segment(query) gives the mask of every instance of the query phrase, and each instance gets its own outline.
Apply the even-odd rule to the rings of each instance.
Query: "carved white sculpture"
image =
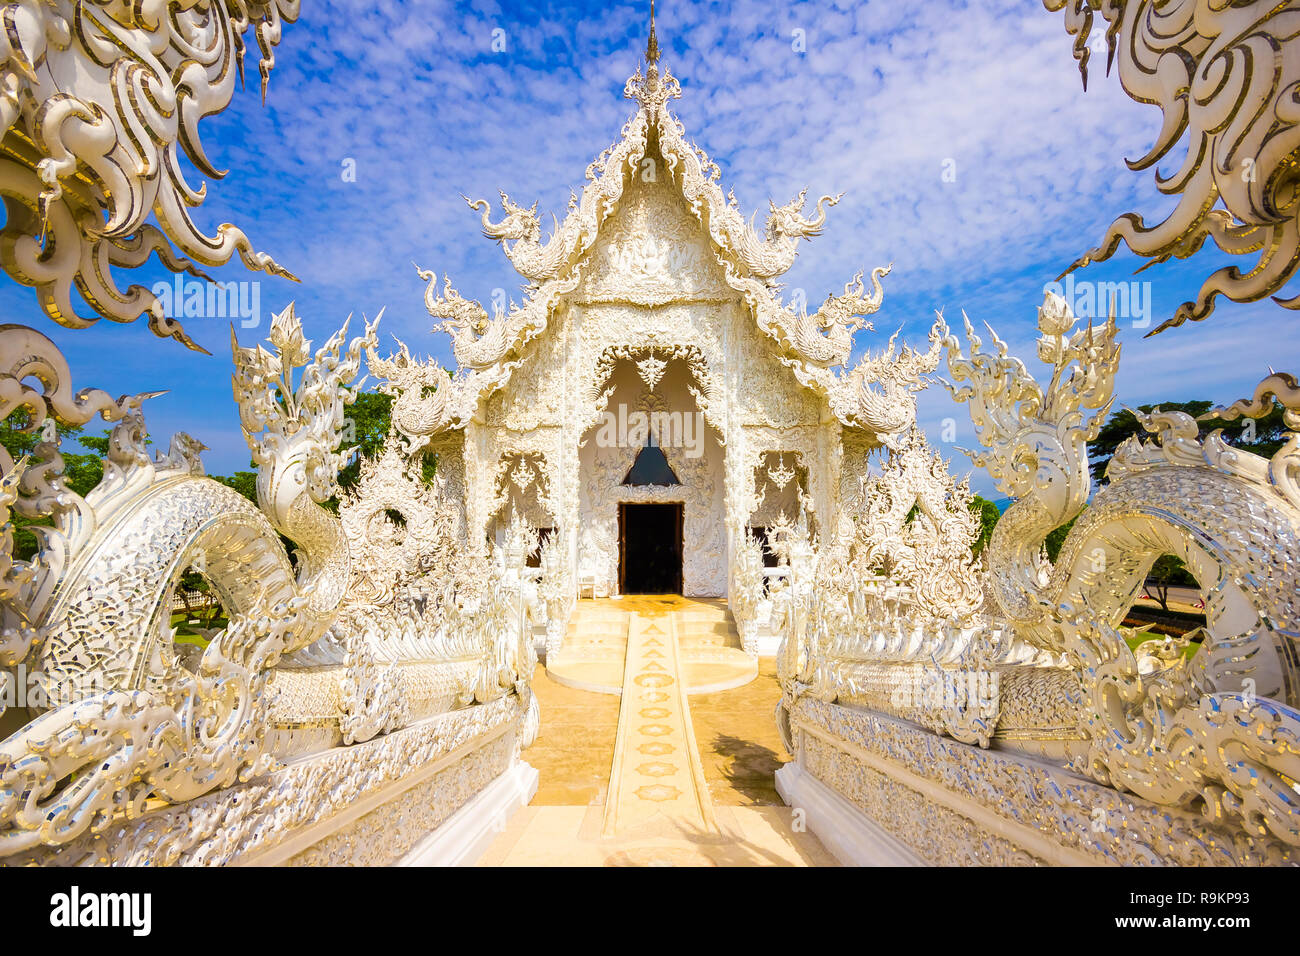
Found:
[[[919,428],[914,424],[892,449],[880,475],[863,478],[859,499],[846,503],[845,509],[852,522],[851,566],[860,578],[884,571],[891,579],[912,589],[925,612],[936,617],[970,621],[983,601],[971,549],[979,534],[979,520],[972,510],[968,479],[953,480],[942,457],[932,452]]]
[[[492,609],[523,604],[519,571],[489,571],[458,547],[465,525],[436,489],[430,495],[436,533],[412,546],[418,561],[384,581],[372,561],[366,587],[357,588],[348,529],[320,504],[335,494],[345,410],[363,347],[374,361],[374,326],[346,346],[342,330],[313,355],[290,306],[272,323],[272,350],[234,346],[234,391],[258,474],[258,506],[203,474],[200,442],[178,433],[165,456],[147,452],[142,393],[113,400],[100,390],[73,391],[68,365],[45,335],[16,325],[0,328],[0,418],[20,414],[40,439],[22,462],[0,449],[0,517],[49,518],[32,561],[14,560],[12,526],[0,535],[0,689],[11,689],[20,667],[40,676],[44,698],[26,700],[30,722],[0,743],[0,858],[23,863],[125,859],[138,863],[234,861],[310,832],[354,849],[331,858],[362,861],[338,814],[351,794],[373,800],[370,822],[412,812],[384,792],[432,765],[444,768],[418,788],[424,803],[415,817],[432,830],[477,791],[509,772],[538,729],[529,647],[522,626]],[[101,316],[125,323],[147,313],[151,330],[197,348],[155,295],[138,285],[119,291],[109,268],[135,268],[156,253],[164,268],[205,278],[198,266],[226,264],[237,252],[250,269],[292,277],[230,224],[208,238],[188,216],[204,195],[185,184],[177,159],[178,144],[201,171],[218,178],[199,141],[198,122],[228,105],[242,71],[247,31],[257,34],[263,96],[283,22],[297,19],[298,0],[199,0],[160,10],[58,1],[7,7],[0,103],[6,145],[0,188],[10,205],[0,262],[11,277],[36,287],[45,313],[69,327],[84,328]],[[102,482],[82,498],[65,484],[56,422],[82,426],[98,416],[114,425]],[[170,626],[173,589],[189,568],[204,575],[231,622],[180,653]],[[424,437],[442,414],[437,373],[421,366],[422,385],[398,406],[392,455],[417,474]],[[454,448],[448,450],[445,483],[463,488]],[[70,303],[74,286],[96,314],[79,316]],[[361,625],[359,608],[382,606],[388,611]],[[398,746],[359,743],[388,734],[404,736]],[[296,567],[283,549],[280,534],[299,545]],[[398,356],[394,376],[410,370]]]
[[[25,0],[7,5],[0,45],[0,119],[7,148],[0,162],[0,191],[9,201],[0,264],[14,280],[36,287],[41,307],[50,318],[72,328],[85,328],[101,317],[128,323],[147,313],[151,330],[199,349],[153,293],[139,284],[120,291],[107,267],[136,268],[155,254],[166,269],[205,278],[198,266],[222,266],[238,254],[248,269],[293,278],[267,254],[255,251],[241,228],[224,223],[213,237],[204,235],[188,213],[205,195],[184,180],[177,148],[204,174],[218,180],[223,175],[208,158],[198,132],[199,121],[228,107],[244,68],[245,34],[252,28],[257,40],[263,99],[283,23],[298,19],[299,0],[202,0],[161,8],[54,0],[48,3]],[[78,315],[70,296],[75,287],[96,315]]]
[[[97,412],[116,419],[104,480],[84,500],[62,486],[55,447],[38,444],[39,471],[26,462],[11,466],[3,499],[55,517],[38,561],[28,566],[8,561],[6,665],[32,660],[46,675],[52,709],[0,744],[0,855],[21,853],[80,839],[83,833],[140,816],[148,800],[185,801],[272,768],[277,750],[287,755],[331,739],[287,736],[275,729],[324,718],[344,744],[404,728],[418,717],[514,693],[524,707],[519,744],[526,747],[536,733],[537,707],[529,689],[531,642],[500,608],[515,604],[502,573],[489,574],[474,608],[441,614],[442,630],[417,637],[397,614],[374,617],[363,627],[351,609],[376,599],[373,586],[354,599],[351,554],[345,525],[318,504],[337,492],[336,475],[347,453],[336,451],[363,347],[374,345],[374,324],[344,350],[344,330],[313,354],[291,307],[276,317],[271,333],[272,350],[234,346],[234,384],[243,426],[258,469],[259,510],[230,489],[202,476],[193,440],[174,441],[170,455],[156,460],[146,455],[139,397],[111,404],[101,392],[83,392],[69,401],[66,367],[49,341],[24,328],[3,331],[28,357],[9,369],[10,408],[23,404],[33,429],[49,414],[84,422]],[[185,669],[171,647],[171,594],[181,573],[199,565],[230,616],[231,625],[211,640],[193,672]],[[433,498],[432,562],[418,562],[420,572],[438,571],[430,589],[455,594],[455,521]],[[375,496],[369,514],[388,506],[371,466],[363,490]],[[301,544],[296,575],[280,543],[278,532]],[[43,393],[20,383],[38,367]],[[333,701],[331,713],[319,715],[319,700]],[[89,684],[105,692],[86,695]]]
[[[786,701],[778,715],[784,728],[804,695],[903,717],[960,740],[988,746],[994,734],[1022,749],[1050,754],[1099,780],[1159,804],[1196,809],[1213,821],[1235,820],[1244,833],[1300,845],[1300,826],[1292,786],[1300,759],[1293,637],[1300,619],[1293,555],[1300,543],[1295,431],[1271,461],[1230,448],[1217,433],[1201,443],[1194,420],[1178,412],[1138,416],[1159,442],[1123,444],[1108,469],[1108,484],[1093,496],[1086,447],[1110,407],[1119,351],[1115,324],[1077,329],[1065,301],[1049,292],[1039,314],[1038,356],[1053,367],[1049,387],[1040,387],[997,337],[988,352],[967,321],[968,356],[955,337],[945,336],[955,398],[969,403],[983,452],[973,455],[1014,502],[999,521],[985,552],[995,606],[966,626],[941,625],[905,590],[866,584],[827,554],[822,579],[794,590],[786,620],[780,670]],[[1200,582],[1207,615],[1200,648],[1190,662],[1163,647],[1134,654],[1120,626],[1154,561],[1165,553],[1181,558]],[[1300,391],[1289,376],[1275,375],[1225,415],[1260,414],[1276,395],[1295,429]],[[1041,563],[1042,542],[1050,531],[1078,516],[1054,565]],[[891,482],[887,469],[875,490],[878,501],[911,507],[900,472]],[[888,538],[869,533],[881,522],[867,521],[869,550]]]
[[[792,266],[801,241],[818,236],[839,196],[823,195],[809,212],[807,190],[785,205],[770,203],[765,229],[754,230],[720,185],[718,167],[690,141],[668,105],[682,93],[678,81],[651,55],[624,87],[636,107],[617,141],[587,168],[587,183],[547,237],[537,211],[501,193],[499,219],[487,200],[466,199],[526,284],[523,302],[496,302],[491,310],[460,295],[449,277],[418,267],[428,312],[452,338],[458,370],[454,378],[403,349],[387,361],[370,355],[371,368],[395,397],[394,422],[411,443],[453,449],[463,464],[466,541],[478,553],[516,509],[534,526],[565,529],[553,556],[571,583],[610,593],[619,588],[618,503],[679,502],[684,506],[684,590],[695,596],[734,596],[737,573],[732,554],[756,516],[754,463],[768,453],[787,453],[805,464],[800,494],[818,521],[834,521],[841,484],[835,462],[841,437],[872,449],[915,422],[915,394],[941,357],[937,327],[923,353],[889,340],[888,348],[847,367],[855,334],[881,306],[887,266],[859,273],[815,312],[781,301],[779,279]],[[707,426],[706,452],[700,459],[668,446],[663,449],[680,485],[630,486],[621,483],[639,448],[606,448],[598,429],[605,415],[645,404],[629,392],[614,394],[631,371],[656,399],[653,411],[702,416]]]
[[[181,802],[266,772],[275,763],[265,748],[268,669],[278,661],[305,601],[297,598],[291,608],[280,607],[271,618],[246,615],[208,645],[196,674],[173,669],[149,690],[114,690],[49,712],[0,744],[0,858],[44,844],[64,844],[88,830],[103,830],[123,815],[127,821],[142,815],[150,798]]]
[[[948,343],[950,369],[957,380],[970,383],[953,394],[970,403],[980,442],[990,450],[974,457],[1016,501],[1000,519],[988,548],[996,598],[1005,617],[1023,639],[1046,650],[1065,651],[1079,669],[1090,702],[1079,717],[1093,744],[1081,767],[1098,778],[1163,804],[1203,801],[1211,816],[1239,816],[1248,828],[1263,827],[1290,844],[1300,842],[1291,784],[1300,765],[1294,637],[1300,618],[1297,581],[1290,557],[1300,546],[1300,494],[1294,462],[1300,439],[1295,433],[1271,461],[1231,448],[1216,434],[1200,443],[1195,422],[1183,413],[1152,413],[1138,418],[1159,442],[1125,442],[1107,470],[1108,484],[1092,498],[1086,447],[1110,402],[1119,350],[1114,324],[1074,331],[1067,303],[1050,293],[1039,313],[1039,357],[1053,366],[1051,386],[1042,390],[995,337],[996,353],[980,352],[980,341],[967,324],[972,353],[966,358],[954,337]],[[1154,561],[1165,553],[1181,558],[1200,583],[1207,614],[1202,647],[1188,665],[1144,678],[1118,628]],[[1037,550],[1046,533],[1078,514],[1046,587],[1038,582]],[[1254,399],[1273,393],[1289,409],[1288,426],[1296,427],[1296,390],[1275,377]]]
[[[728,592],[746,650],[755,653],[758,618],[768,610],[781,631],[779,727],[800,763],[923,844],[985,847],[972,861],[1039,861],[1007,838],[1025,818],[1057,840],[1086,841],[1087,859],[1293,863],[1300,836],[1293,781],[1300,778],[1295,557],[1300,543],[1300,386],[1280,374],[1219,415],[1256,415],[1281,401],[1291,437],[1270,461],[1233,450],[1177,413],[1140,416],[1159,443],[1123,445],[1093,501],[1085,444],[1109,409],[1118,354],[1114,325],[1078,330],[1062,301],[1049,297],[1040,313],[1039,355],[1054,371],[1043,389],[998,340],[989,354],[968,325],[969,357],[939,318],[924,353],[895,343],[846,370],[854,334],[881,305],[883,268],[857,277],[813,314],[781,302],[776,283],[840,197],[771,205],[765,232],[752,230],[666,105],[681,92],[653,44],[625,91],[638,107],[545,243],[535,213],[501,197],[506,218],[494,224],[485,201],[471,203],[529,285],[524,303],[488,312],[425,271],[427,310],[446,321],[461,369],[455,377],[408,351],[380,359],[373,324],[348,344],[342,330],[313,355],[291,307],[274,320],[270,349],[235,347],[234,395],[258,471],[258,507],[203,475],[198,441],[178,434],[163,457],[145,451],[144,393],[115,400],[94,389],[73,393],[67,363],[44,335],[16,326],[0,328],[0,415],[22,410],[43,439],[22,462],[0,453],[0,516],[51,517],[32,562],[14,560],[10,525],[0,537],[0,678],[29,663],[45,673],[50,707],[0,744],[0,857],[13,862],[290,860],[290,834],[327,826],[351,800],[381,808],[293,852],[292,861],[395,861],[411,844],[392,814],[432,829],[509,766],[538,733],[533,627],[545,623],[547,653],[557,652],[583,568],[580,529],[607,559],[613,533],[594,502],[684,500],[694,545],[686,580]],[[4,102],[10,140],[21,131],[41,154],[11,154],[7,194],[31,214],[10,216],[7,270],[38,286],[51,315],[74,325],[66,294],[79,281],[119,321],[149,310],[155,331],[186,339],[145,293],[120,294],[86,263],[133,265],[159,249],[168,268],[187,269],[142,216],[151,201],[180,250],[201,262],[224,262],[238,250],[252,268],[278,269],[231,226],[207,241],[176,211],[187,194],[173,167],[176,142],[196,150],[196,118],[225,104],[242,33],[256,20],[265,79],[280,20],[296,16],[295,4],[193,4],[155,25],[88,11],[91,30],[162,53],[132,71],[126,54],[105,65],[71,35],[61,2],[11,10]],[[976,526],[964,483],[954,482],[915,426],[915,395],[945,349],[986,450],[977,458],[1014,499],[985,553],[986,581],[968,553]],[[634,450],[584,447],[622,377],[643,384],[641,406],[666,409],[676,386],[706,423],[721,467],[664,449],[684,488],[620,486]],[[1172,642],[1148,642],[1131,652],[1119,625],[1152,561],[1165,552],[1182,557],[1203,585],[1208,622],[1190,663]],[[393,400],[393,433],[334,515],[320,505],[336,493],[343,419],[363,351]],[[231,619],[195,657],[177,654],[170,626],[171,592],[186,568],[201,568]],[[65,487],[53,421],[82,425],[99,415],[114,426],[103,482],[83,498]],[[1003,819],[993,837],[858,760],[866,752]],[[1075,31],[1098,9],[1128,38],[1148,4],[1080,0],[1068,15]],[[1295,218],[1280,217],[1258,282],[1229,291],[1254,295],[1282,275],[1267,257],[1290,241]],[[1080,800],[1118,816],[1105,845],[1077,822]],[[156,117],[109,88],[114,69],[145,82]],[[1224,197],[1230,211],[1275,201],[1289,179]],[[209,48],[180,70],[181,37],[207,16]],[[762,520],[781,566],[769,583],[750,524]],[[1054,566],[1042,558],[1045,534],[1078,515]],[[1269,21],[1249,4],[1208,18],[1201,26]],[[1200,204],[1201,224],[1217,240],[1245,235]],[[1247,137],[1241,148],[1283,170],[1290,160]],[[1174,44],[1204,60],[1214,44],[1198,33]],[[883,446],[892,451],[881,475],[867,482],[867,462]],[[1122,54],[1143,57],[1169,43],[1148,37]],[[301,546],[296,568],[280,544],[281,533]],[[1005,759],[1017,751],[1048,759],[1032,767]],[[424,455],[437,460],[437,481],[423,482]],[[122,133],[127,126],[151,131],[145,146]],[[1099,784],[1056,773],[1069,762]],[[771,516],[782,492],[796,509]],[[1162,12],[1178,24],[1189,4]]]
[[[976,567],[966,555],[960,578],[983,590],[983,606],[962,623],[939,620],[911,588],[853,572],[848,533],[822,547],[815,572],[790,565],[791,584],[772,601],[784,635],[777,666],[784,693],[776,721],[796,760],[778,773],[778,787],[791,804],[810,808],[813,829],[857,859],[840,810],[815,818],[826,787],[929,862],[1296,864],[1300,831],[1294,784],[1300,769],[1300,718],[1295,639],[1300,619],[1295,559],[1300,550],[1300,391],[1291,375],[1273,374],[1247,399],[1205,417],[1261,415],[1280,402],[1290,436],[1270,460],[1231,448],[1217,432],[1202,441],[1192,418],[1158,411],[1137,418],[1157,441],[1128,441],[1113,455],[1105,486],[1094,495],[1086,447],[1111,409],[1119,350],[1114,322],[1077,329],[1065,301],[1049,293],[1039,314],[1038,356],[1052,368],[1050,382],[1041,387],[997,337],[987,352],[967,321],[968,355],[940,318],[931,337],[933,358],[945,347],[957,400],[969,403],[983,452],[973,455],[1011,499]],[[1217,293],[1246,301],[1278,290],[1293,273],[1295,116],[1286,109],[1295,65],[1293,11],[1262,2],[1209,7],[1194,0],[1161,4],[1134,0],[1044,0],[1050,10],[1064,9],[1083,66],[1094,15],[1104,17],[1125,90],[1166,112],[1159,145],[1138,165],[1152,165],[1190,129],[1189,163],[1165,185],[1182,199],[1167,221],[1149,230],[1133,215],[1116,220],[1103,245],[1075,264],[1108,257],[1123,240],[1154,261],[1194,253],[1207,236],[1233,254],[1265,250],[1249,275],[1221,269],[1161,328],[1208,316]],[[1201,585],[1207,625],[1182,640],[1137,642],[1122,623],[1154,561],[1166,553],[1182,559]],[[881,505],[858,520],[859,553],[900,553],[897,513],[916,500],[904,469],[887,466],[864,497]],[[864,474],[871,447],[846,443],[842,487]],[[1045,537],[1074,518],[1056,562],[1046,560]],[[794,530],[789,552],[808,551],[807,535]],[[1194,638],[1200,647],[1189,661],[1183,652]],[[1070,769],[1099,781],[1081,784]]]
[[[1190,256],[1209,238],[1222,251],[1235,256],[1261,254],[1253,267],[1224,266],[1206,278],[1194,301],[1185,302],[1150,334],[1209,316],[1220,293],[1237,302],[1251,302],[1270,295],[1285,308],[1300,309],[1300,297],[1283,299],[1277,294],[1295,274],[1300,258],[1300,209],[1294,199],[1300,153],[1300,120],[1294,108],[1294,91],[1300,80],[1300,47],[1291,6],[1263,0],[1225,4],[1191,0],[1043,0],[1048,11],[1063,11],[1086,87],[1092,27],[1097,16],[1106,23],[1107,71],[1117,59],[1120,83],[1133,99],[1160,107],[1164,119],[1157,141],[1145,155],[1128,163],[1131,169],[1152,168],[1186,138],[1187,154],[1169,177],[1156,176],[1160,191],[1179,196],[1177,205],[1162,222],[1149,227],[1138,214],[1123,214],[1109,226],[1100,244],[1080,257],[1068,271],[1111,258],[1121,243],[1153,263]]]

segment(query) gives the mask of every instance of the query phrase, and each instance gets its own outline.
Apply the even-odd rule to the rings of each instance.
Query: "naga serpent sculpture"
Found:
[[[892,265],[873,269],[870,276],[871,288],[869,294],[864,287],[862,270],[846,284],[840,296],[829,295],[815,314],[787,309],[777,313],[778,322],[791,347],[808,363],[821,367],[841,365],[849,360],[854,332],[873,327],[864,317],[879,311],[884,294],[880,279],[891,271]]]
[[[967,319],[968,358],[954,335],[947,338],[949,368],[955,379],[970,384],[950,387],[956,400],[969,403],[983,452],[971,455],[1015,502],[999,520],[987,549],[993,594],[1017,636],[1036,647],[1067,654],[1080,673],[1086,696],[1078,721],[1090,747],[1075,769],[1161,804],[1196,805],[1211,819],[1238,815],[1252,833],[1269,831],[1290,844],[1300,843],[1295,780],[1300,779],[1300,606],[1291,559],[1300,544],[1299,434],[1294,432],[1272,461],[1229,447],[1217,431],[1202,442],[1190,415],[1155,411],[1137,418],[1160,442],[1126,441],[1107,470],[1108,483],[1092,499],[1087,447],[1111,406],[1119,350],[1113,318],[1102,328],[1076,330],[1066,301],[1049,292],[1039,314],[1038,356],[1053,367],[1050,385],[1044,390],[994,335],[994,353],[984,352]],[[1118,629],[1155,560],[1168,553],[1183,560],[1200,585],[1207,615],[1203,641],[1193,659],[1144,675]],[[1038,552],[1047,534],[1076,516],[1049,580],[1039,579]],[[1296,426],[1297,392],[1279,386],[1274,391],[1289,409],[1288,426]]]
[[[182,572],[198,566],[232,618],[302,598],[298,626],[287,637],[286,652],[314,642],[329,626],[346,590],[351,568],[339,520],[319,505],[335,492],[335,478],[346,453],[335,452],[343,425],[343,409],[356,395],[346,385],[359,371],[362,348],[375,343],[374,323],[340,355],[347,324],[312,356],[291,305],[273,320],[270,338],[280,354],[234,344],[234,395],[240,406],[241,423],[258,469],[259,508],[232,489],[203,476],[197,461],[152,460],[145,451],[143,419],[136,411],[116,427],[103,481],[82,500],[75,500],[46,538],[42,561],[49,569],[32,608],[45,633],[37,661],[48,676],[51,700],[75,699],[72,686],[94,676],[109,688],[140,689],[168,666],[171,596]],[[281,534],[299,545],[297,573],[277,535]],[[293,369],[306,366],[295,388]]]
[[[406,344],[398,340],[399,351],[386,359],[379,356],[373,348],[367,348],[367,363],[371,374],[382,381],[378,391],[391,397],[390,419],[395,430],[407,439],[427,441],[428,437],[446,429],[455,417],[452,400],[449,396],[453,380],[451,375],[432,359],[422,362],[415,359]]]
[[[29,660],[44,676],[49,709],[0,744],[0,856],[69,841],[107,825],[121,813],[137,817],[154,797],[181,802],[268,770],[275,761],[265,745],[270,671],[286,653],[314,642],[333,621],[348,584],[350,562],[340,523],[319,504],[335,491],[344,406],[356,396],[347,386],[359,369],[362,349],[375,343],[374,322],[341,353],[347,325],[313,355],[290,305],[272,324],[271,339],[278,352],[235,346],[234,388],[243,427],[259,471],[259,509],[233,490],[202,475],[197,442],[180,435],[165,458],[147,453],[140,395],[111,402],[103,392],[85,390],[72,397],[63,359],[48,338],[23,327],[0,328],[0,352],[24,356],[0,376],[5,413],[26,407],[30,431],[51,414],[68,423],[85,423],[98,413],[115,422],[102,481],[83,498],[64,486],[55,442],[36,445],[37,468],[24,461],[10,469],[0,495],[0,508],[52,513],[54,527],[40,530],[43,546],[36,562],[12,562],[5,576],[6,666]],[[209,643],[192,671],[182,666],[172,647],[171,597],[183,571],[200,568],[227,611],[232,624]],[[297,574],[279,539],[281,533],[300,543]],[[28,375],[40,381],[43,392],[22,383]],[[9,627],[21,607],[20,627]],[[292,373],[305,365],[295,386]]]

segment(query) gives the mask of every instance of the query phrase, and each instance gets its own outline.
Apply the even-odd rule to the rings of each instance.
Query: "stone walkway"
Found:
[[[679,666],[678,643],[673,613],[650,616],[630,611],[629,618],[625,677],[622,689],[620,719],[601,836],[608,837],[670,833],[678,824],[690,827],[693,832],[716,833],[711,804],[691,724],[689,708]]]
[[[620,695],[626,673],[627,628],[630,616],[638,614],[654,617],[671,615],[677,630],[677,652],[679,672],[688,693],[694,695],[744,686],[756,677],[755,661],[745,654],[724,600],[692,599],[674,595],[640,595],[617,598],[579,601],[571,617],[563,648],[547,664],[547,674],[558,682],[577,689]]]
[[[542,709],[542,733],[524,757],[541,772],[540,788],[531,805],[518,812],[479,861],[480,866],[623,866],[836,865],[813,835],[791,830],[791,812],[776,795],[772,774],[789,757],[783,752],[771,716],[778,692],[772,659],[761,660],[757,679],[743,687],[688,698],[681,671],[680,627],[692,601],[626,601],[622,619],[610,616],[610,628],[627,641],[621,698],[556,684],[540,667],[533,683]]]

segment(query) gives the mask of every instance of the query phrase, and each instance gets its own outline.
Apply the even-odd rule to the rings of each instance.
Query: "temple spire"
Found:
[[[645,57],[647,64],[656,64],[659,58],[659,52],[655,28],[655,23],[654,0],[651,0],[650,9],[650,28]]]
[[[645,72],[643,77],[641,65],[638,64],[635,74],[629,78],[624,91],[625,97],[636,100],[645,111],[653,118],[668,99],[680,97],[681,93],[680,83],[665,69],[661,77],[658,63],[660,56],[656,30],[654,0],[651,0],[650,25],[645,54]]]

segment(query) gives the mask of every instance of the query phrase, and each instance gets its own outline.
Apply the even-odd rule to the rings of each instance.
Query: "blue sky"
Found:
[[[817,304],[860,269],[894,261],[874,331],[858,334],[857,349],[882,349],[892,331],[921,346],[938,307],[959,327],[961,310],[994,326],[1031,367],[1035,312],[1045,284],[1098,239],[1116,214],[1137,210],[1153,222],[1174,204],[1155,190],[1151,172],[1131,173],[1122,160],[1145,153],[1161,124],[1158,110],[1131,102],[1095,58],[1089,92],[1083,91],[1060,15],[1044,12],[1039,0],[988,2],[665,2],[657,10],[662,56],[684,86],[675,108],[692,137],[716,160],[746,213],[809,187],[811,195],[846,192],[821,237],[804,245],[785,286]],[[265,336],[271,313],[294,299],[309,335],[321,342],[349,315],[387,310],[381,330],[451,365],[450,339],[432,331],[412,262],[449,274],[462,293],[485,302],[499,286],[518,298],[519,279],[497,246],[484,238],[460,194],[495,198],[496,190],[560,216],[590,161],[615,139],[632,106],[621,93],[644,48],[648,4],[605,0],[589,3],[306,2],[299,22],[285,27],[265,107],[257,95],[255,52],[249,58],[251,82],[227,111],[202,126],[209,157],[229,172],[194,216],[209,233],[228,220],[303,280],[299,283],[248,273],[239,263],[211,272],[218,280],[259,280],[261,325],[238,332],[244,344]],[[229,323],[221,319],[188,318],[187,330],[212,356],[151,336],[143,322],[70,332],[38,316],[33,291],[7,282],[0,289],[7,320],[33,323],[65,348],[80,387],[94,385],[115,393],[171,389],[145,406],[151,431],[161,445],[174,430],[186,430],[208,444],[204,462],[213,474],[249,467],[230,390]],[[1296,317],[1268,301],[1239,306],[1223,301],[1213,318],[1143,339],[1144,330],[1125,327],[1118,392],[1120,404],[1199,398],[1228,401],[1244,396],[1272,367],[1300,371]],[[1157,325],[1227,258],[1208,252],[1143,272]],[[960,474],[970,466],[953,446],[975,446],[968,415],[937,384],[920,398],[920,421]],[[1078,281],[1130,281],[1138,260],[1125,254],[1077,274]],[[147,267],[135,279],[149,285],[166,274]],[[987,475],[975,474],[973,488],[995,496]],[[958,424],[953,443],[940,440],[946,418]],[[355,161],[356,182],[343,179],[348,160]]]

